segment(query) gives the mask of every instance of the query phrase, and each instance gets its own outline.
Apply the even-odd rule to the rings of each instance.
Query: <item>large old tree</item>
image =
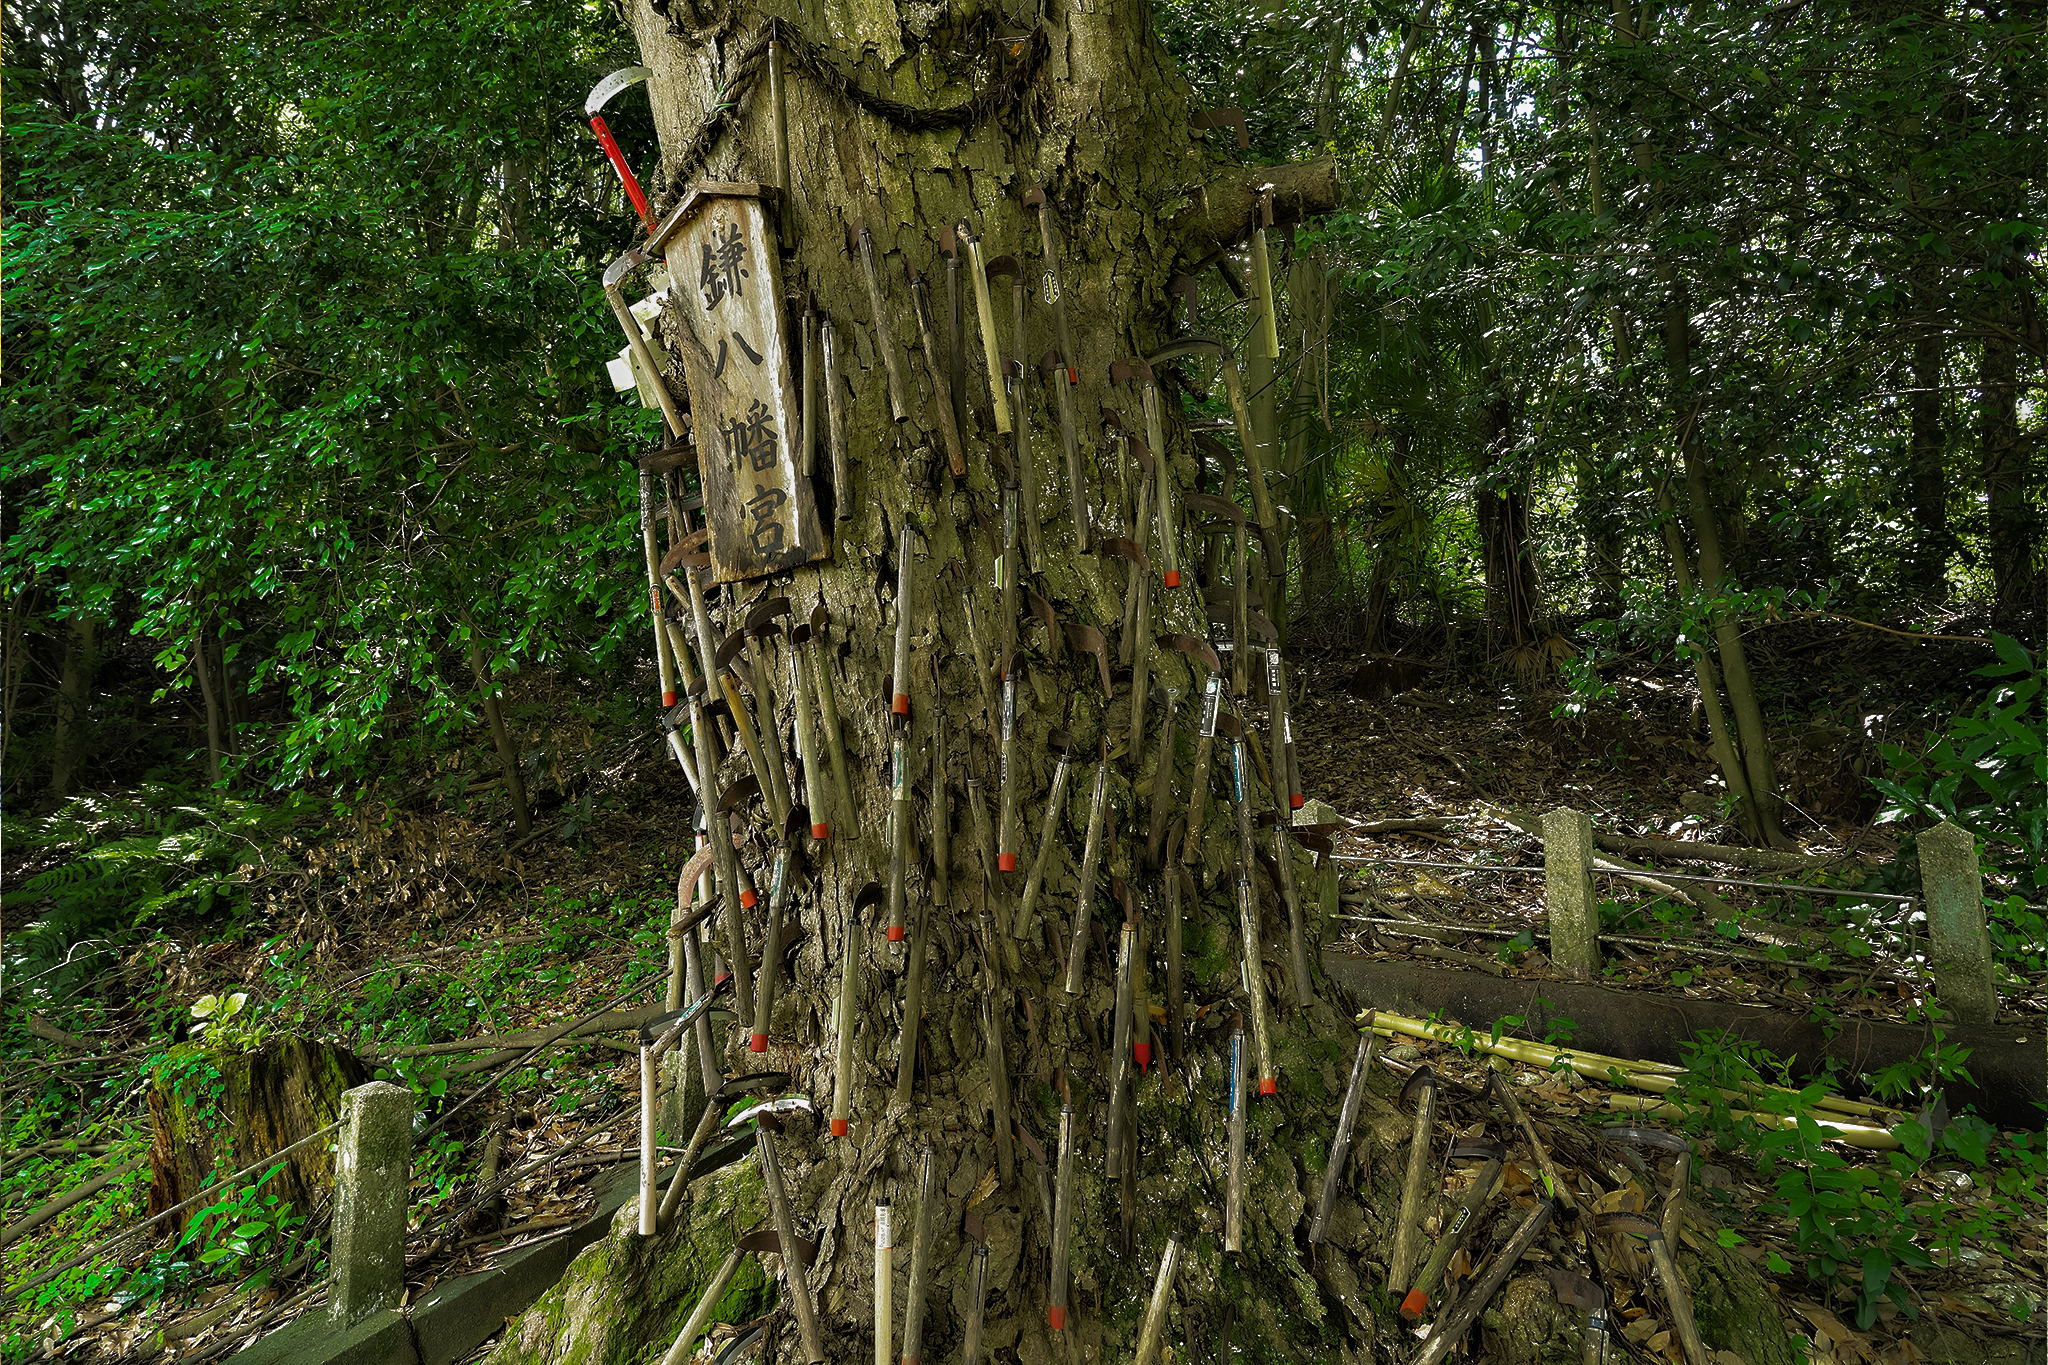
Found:
[[[652,197],[659,218],[704,183],[778,184],[769,42],[779,45],[789,134],[779,281],[789,363],[800,366],[805,311],[834,325],[849,479],[836,492],[822,433],[812,488],[831,552],[816,562],[707,593],[714,636],[739,630],[756,604],[786,595],[795,621],[820,620],[855,809],[799,771],[797,737],[790,638],[768,636],[736,660],[751,689],[773,677],[782,772],[762,775],[725,721],[717,788],[759,777],[762,794],[730,803],[740,860],[767,895],[775,791],[828,793],[788,910],[796,935],[764,1052],[749,1052],[745,1017],[716,1030],[720,1071],[781,1070],[821,1111],[785,1122],[777,1141],[794,1211],[820,1241],[809,1279],[831,1359],[872,1354],[876,1200],[896,1206],[897,1342],[919,1216],[931,1233],[921,1356],[958,1359],[975,1248],[989,1250],[985,1353],[1028,1362],[1126,1355],[1169,1233],[1187,1240],[1166,1341],[1203,1359],[1225,1339],[1270,1358],[1337,1358],[1395,1341],[1382,1285],[1404,1122],[1384,1093],[1369,1098],[1330,1242],[1310,1250],[1303,1235],[1356,1036],[1313,961],[1323,910],[1308,893],[1309,855],[1261,827],[1250,871],[1258,941],[1245,945],[1236,891],[1242,850],[1223,749],[1207,767],[1208,813],[1175,897],[1208,666],[1185,638],[1228,644],[1209,624],[1241,571],[1256,611],[1263,542],[1237,422],[1200,422],[1226,388],[1213,351],[1156,366],[1164,450],[1155,451],[1186,573],[1169,587],[1156,524],[1136,506],[1147,482],[1127,435],[1148,432],[1142,388],[1114,364],[1154,354],[1189,332],[1188,306],[1171,286],[1218,261],[1256,294],[1247,246],[1266,184],[1277,229],[1336,204],[1335,163],[1242,168],[1228,121],[1203,119],[1139,3],[1099,0],[1062,10],[879,3],[772,11],[745,0],[627,0],[645,62],[664,156]],[[638,1237],[630,1211],[549,1298],[508,1331],[500,1359],[656,1360],[734,1238],[765,1217],[752,1156],[692,1188],[683,1213],[654,1238]],[[1022,569],[1008,623],[996,567],[1017,440],[999,431],[965,246],[950,295],[944,231],[964,220],[990,260],[1014,257],[1030,287],[1017,346],[1009,276],[994,277],[995,349],[1020,377],[1036,496],[1023,498]],[[1264,990],[1278,1090],[1253,1106],[1241,1251],[1222,1250],[1229,1021],[1253,1010],[1242,965],[1248,949]],[[1140,925],[1137,1012],[1151,1015],[1161,1061],[1133,1080],[1127,1158],[1112,1178],[1105,1148],[1121,920]],[[1053,1171],[1063,1083],[1077,1115],[1070,1311],[1064,1331],[1049,1323]],[[1224,662],[1224,711],[1247,727],[1246,798],[1254,815],[1277,807],[1256,661],[1241,696]],[[859,894],[889,881],[892,748],[907,739],[906,938],[890,942],[887,905]],[[1107,804],[1078,996],[1065,984],[1098,759],[1107,770]],[[988,831],[1002,819],[1001,651],[1015,632],[1014,871],[1001,870]],[[856,954],[849,1133],[832,1137],[837,995],[850,942]],[[1024,918],[1020,896],[1046,826],[1056,744],[1070,737],[1075,761],[1036,903]],[[685,563],[694,463],[653,456],[672,497],[658,552]],[[910,680],[893,679],[904,525],[910,530]],[[683,1143],[702,1103],[697,1065],[683,1064],[665,1141]],[[671,357],[688,345],[676,311],[697,304],[696,273],[677,277],[662,330]],[[1184,915],[1185,1001],[1172,1013],[1166,949],[1172,914]],[[1196,328],[1258,345],[1256,299]],[[989,1023],[999,1037],[1015,1134],[996,1132]],[[766,1285],[750,1271],[718,1317],[736,1322],[762,1310]],[[694,462],[733,458],[729,433],[697,419]],[[794,1317],[778,1311],[770,1328],[773,1359],[803,1359]],[[1062,420],[1073,421],[1088,529],[1077,528]],[[906,1057],[904,1002],[920,955],[924,1018]],[[1243,569],[1226,511],[1199,495],[1230,498],[1253,522]],[[1071,376],[1040,361],[1060,346],[1049,269],[1064,301]],[[748,982],[766,946],[766,915],[744,914]],[[847,232],[871,232],[882,317]],[[928,281],[935,343],[928,359],[910,280]],[[919,1211],[915,1170],[928,1148],[936,1166],[934,1206]],[[1275,849],[1303,892],[1297,943]],[[671,594],[676,636],[695,646],[698,623]],[[962,475],[950,459],[947,407],[961,412]],[[1552,1326],[1541,1315],[1517,1335],[1528,1359]],[[1056,259],[1048,262],[1033,191],[1042,188]],[[1156,842],[1152,798],[1159,780],[1172,785]],[[723,911],[703,950],[731,952]],[[889,365],[898,368],[905,420],[893,416]],[[666,381],[685,406],[689,376],[675,364]]]

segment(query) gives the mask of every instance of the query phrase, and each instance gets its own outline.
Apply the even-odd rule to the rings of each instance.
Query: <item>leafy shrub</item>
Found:
[[[236,919],[248,910],[243,867],[261,862],[266,841],[275,832],[296,822],[313,802],[296,795],[275,806],[222,798],[197,806],[172,788],[147,783],[136,796],[118,800],[92,794],[75,798],[44,819],[5,820],[5,841],[18,857],[39,851],[62,859],[4,898],[8,919],[29,921],[6,942],[5,968],[33,997],[59,999],[92,977],[100,953],[145,928],[194,919]]]
[[[1969,1113],[1937,1123],[1908,1120],[1892,1127],[1904,1148],[1883,1154],[1882,1163],[1853,1158],[1830,1144],[1831,1133],[1812,1117],[1825,1088],[1820,1082],[1795,1091],[1768,1088],[1789,1083],[1789,1066],[1750,1040],[1711,1035],[1689,1050],[1681,1097],[1696,1109],[1687,1126],[1708,1132],[1723,1151],[1747,1153],[1775,1191],[1763,1211],[1784,1217],[1792,1223],[1791,1242],[1809,1278],[1824,1284],[1856,1286],[1858,1327],[1869,1329],[1887,1298],[1909,1317],[1918,1315],[1911,1288],[1898,1271],[1933,1267],[1935,1247],[1953,1252],[1965,1242],[2014,1256],[2013,1235],[2042,1218],[2048,1159],[2039,1133],[2002,1136],[1989,1124]],[[1979,1202],[1909,1203],[1906,1181],[1934,1161],[1974,1171],[1989,1197]],[[1966,1051],[1944,1047],[1925,1059],[1920,1070],[1936,1078],[1959,1073]],[[1773,1252],[1766,1263],[1778,1274],[1800,1268]],[[1740,1103],[1753,1117],[1737,1117],[1727,1095],[1741,1093]],[[1908,1078],[1889,1076],[1894,1091]]]
[[[1986,903],[1995,948],[2004,963],[2027,971],[2048,967],[2048,934],[2041,910],[2048,897],[2048,748],[2044,748],[2043,684],[2048,672],[2009,636],[1993,635],[1998,659],[1973,673],[1994,683],[1972,714],[1956,716],[1922,753],[1887,744],[1882,751],[1892,776],[1871,779],[1887,801],[1877,821],[1946,820],[1979,836],[1988,869],[2011,879],[2018,893]]]

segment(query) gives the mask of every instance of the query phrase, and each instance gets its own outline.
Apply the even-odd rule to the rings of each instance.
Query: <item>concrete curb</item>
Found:
[[[227,1359],[227,1365],[455,1365],[558,1282],[579,1252],[606,1234],[617,1211],[637,1194],[638,1163],[627,1163],[597,1181],[598,1203],[592,1215],[563,1234],[512,1253],[488,1270],[446,1281],[404,1311],[380,1310],[339,1333],[323,1308],[313,1309],[282,1329]]]

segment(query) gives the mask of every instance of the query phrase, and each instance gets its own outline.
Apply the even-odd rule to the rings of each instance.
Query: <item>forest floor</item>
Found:
[[[161,1004],[244,991],[266,1029],[330,1036],[442,1104],[496,1085],[433,1141],[416,1164],[409,1298],[571,1224],[591,1203],[594,1178],[637,1156],[637,1069],[624,1041],[582,1037],[488,1080],[453,1054],[394,1059],[390,1053],[658,1002],[672,881],[689,850],[679,821],[680,778],[652,744],[601,753],[595,743],[528,845],[509,851],[488,802],[451,806],[424,786],[327,842],[282,842],[253,870],[255,917],[230,937],[216,924],[175,927],[128,960],[138,997],[120,1008],[53,1021],[91,1048],[7,1036],[11,1085],[67,1092],[69,1123],[12,1121],[5,1188],[8,1220],[95,1169],[62,1151],[20,1159],[33,1142],[66,1136],[103,1150],[101,1168],[147,1151],[146,1060],[164,1047]],[[1299,756],[1305,788],[1354,824],[1397,818],[1440,822],[1435,828],[1338,838],[1350,866],[1338,950],[1390,958],[1433,947],[1521,976],[1546,973],[1542,949],[1521,931],[1541,908],[1541,846],[1507,817],[1566,804],[1591,812],[1600,831],[1707,840],[1725,835],[1709,788],[1713,768],[1691,726],[1688,679],[1637,666],[1616,679],[1619,695],[1582,718],[1558,718],[1556,689],[1441,676],[1392,697],[1361,697],[1346,687],[1354,660],[1311,656],[1296,667]],[[1895,1299],[1992,1341],[2039,1340],[2043,1256],[2041,1140],[1975,1126],[1919,1163],[1854,1152],[1798,1169],[1724,1127],[1700,1133],[1696,1227],[1765,1269],[1785,1319],[1819,1363],[1905,1365],[1932,1355]],[[200,1261],[205,1242],[154,1251],[120,1287],[76,1273],[8,1310],[9,1361],[66,1330],[65,1359],[214,1359],[318,1300],[283,1280],[244,1295]],[[1865,778],[1891,709],[1871,696],[1872,679],[1900,679],[1900,669],[1794,639],[1795,653],[1762,659],[1785,700],[1773,726],[1797,734],[1782,763],[1800,845],[1880,884],[1896,845],[1867,824],[1874,807]],[[1798,974],[1762,956],[1714,959],[1626,949],[1609,983],[1753,1001],[1902,1017],[1911,1001],[1859,974]],[[1602,1209],[1656,1205],[1655,1183],[1596,1157],[1575,1165],[1607,1090],[1562,1073],[1514,1067],[1531,1119],[1558,1138],[1559,1165]],[[12,1287],[143,1213],[147,1167],[10,1247],[4,1277]],[[1812,1225],[1832,1194],[1918,1233],[1914,1243],[1810,1279]],[[1816,905],[1723,886],[1732,906],[1813,916],[1823,931],[1897,958],[1912,945]],[[1427,1060],[1455,1080],[1482,1081],[1489,1061],[1468,1047],[1398,1036],[1382,1050],[1397,1069]],[[1620,885],[1608,918],[1661,936],[1697,925],[1697,911]],[[1678,1358],[1647,1292],[1616,1304],[1621,1333],[1636,1359]],[[289,1259],[290,1227],[271,1244],[228,1246],[225,1269],[258,1274]],[[476,1199],[476,1164],[494,1138],[509,1185],[487,1202]],[[2005,1008],[2031,1020],[2048,1013],[2048,992],[2037,975],[2006,996]],[[1451,945],[1402,935],[1400,920],[1465,928]],[[1858,1327],[1859,1282],[1872,1275],[1906,1291],[1869,1303]],[[1397,866],[1390,859],[1525,868],[1525,873]],[[1525,1148],[1510,1182],[1534,1167]],[[1801,1183],[1816,1198],[1795,1215]],[[6,889],[34,873],[14,866]],[[1484,1034],[1496,1020],[1459,1021]]]

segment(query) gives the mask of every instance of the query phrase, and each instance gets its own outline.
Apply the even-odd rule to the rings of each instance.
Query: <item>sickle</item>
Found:
[[[1220,658],[1207,642],[1195,636],[1184,634],[1157,637],[1156,643],[1183,653],[1203,663],[1212,674],[1221,672]]]

